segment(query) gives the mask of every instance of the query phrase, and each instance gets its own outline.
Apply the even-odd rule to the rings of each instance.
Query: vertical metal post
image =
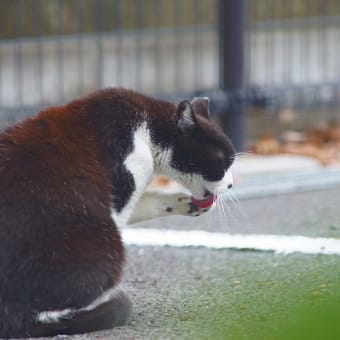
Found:
[[[103,10],[102,1],[97,1],[95,4],[95,9],[94,18],[96,34],[96,52],[97,50],[96,57],[96,88],[98,89],[102,87],[104,82],[103,79],[104,78],[103,71],[103,34],[103,25],[104,27],[103,19],[104,21],[103,14]]]
[[[64,53],[64,21],[63,8],[64,4],[63,1],[65,0],[60,0],[58,1],[57,2],[57,7],[58,25],[57,32],[58,36],[57,41],[57,69],[58,75],[59,91],[59,96],[58,100],[59,102],[63,102],[65,98],[64,83],[65,76]]]
[[[220,87],[229,94],[231,95],[231,103],[229,112],[226,112],[223,118],[223,128],[230,138],[238,152],[244,150],[245,138],[245,110],[242,100],[236,100],[242,92],[244,85],[244,44],[245,22],[245,4],[246,0],[219,0],[219,20],[220,72]]]
[[[43,71],[44,67],[43,48],[42,40],[43,30],[43,19],[42,0],[39,0],[36,6],[35,13],[35,17],[36,25],[35,27],[36,31],[35,33],[37,37],[37,41],[36,60],[36,78],[35,80],[37,88],[36,89],[38,94],[36,98],[36,104],[42,105],[44,101],[43,82]]]
[[[84,93],[85,82],[85,78],[84,73],[85,75],[84,58],[84,41],[83,37],[84,29],[84,8],[82,2],[82,0],[77,0],[76,4],[77,18],[77,51],[78,65],[77,63],[78,68],[77,73],[78,71],[78,96],[82,96]]]
[[[14,29],[16,41],[15,42],[15,53],[14,57],[15,63],[16,99],[19,107],[23,105],[23,62],[22,39],[22,0],[18,0],[14,2],[14,16],[15,14],[14,23]]]

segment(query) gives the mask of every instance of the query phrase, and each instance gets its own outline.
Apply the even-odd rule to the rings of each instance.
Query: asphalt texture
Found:
[[[59,336],[54,339],[296,339],[300,338],[319,339],[319,332],[328,339],[339,338],[340,332],[340,257],[329,255],[313,255],[297,254],[283,255],[267,252],[227,250],[214,250],[198,248],[144,247],[128,246],[127,251],[128,256],[123,283],[134,304],[134,309],[130,321],[124,326],[110,330],[88,334],[71,336]],[[155,220],[140,224],[135,227],[169,228],[183,230],[197,229],[220,232],[318,236],[340,238],[340,185],[329,189],[248,199],[229,203],[223,214],[214,211],[197,218],[174,217]],[[309,333],[299,333],[307,322]]]

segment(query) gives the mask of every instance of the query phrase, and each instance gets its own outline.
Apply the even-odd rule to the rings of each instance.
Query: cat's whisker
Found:
[[[223,203],[222,203],[220,198],[219,195],[216,201],[216,208],[219,221],[219,222],[222,227],[223,223],[223,219],[224,215],[223,217],[224,212]]]
[[[215,206],[213,212],[214,213],[216,217],[219,221],[221,223],[220,207],[220,202],[218,197],[217,200],[215,202]]]
[[[251,152],[239,152],[235,154],[235,158],[239,158],[248,156],[254,154]]]
[[[225,205],[222,200],[220,200],[220,204],[221,210],[220,208],[221,214],[221,226],[224,226],[225,225],[225,221],[228,216],[229,211],[227,211]]]
[[[233,202],[232,197],[231,197],[229,192],[228,192],[223,196],[222,196],[224,201],[224,205],[228,211],[229,214],[233,219],[236,218],[234,213],[233,212],[232,207],[230,203],[231,202]]]
[[[221,196],[220,199],[220,205],[222,209],[224,216],[227,216],[229,212],[229,208],[228,207],[225,203],[224,198],[223,200],[223,196]]]
[[[223,218],[222,222],[224,222],[224,219],[227,218],[230,212],[229,209],[225,203],[222,197],[221,196],[220,202],[221,210]]]
[[[232,189],[227,191],[221,189],[217,191],[217,196],[218,198],[216,202],[216,207],[217,211],[219,220],[222,226],[225,224],[225,218],[230,217],[236,220],[248,221],[248,218],[243,209],[240,202],[235,195]],[[236,211],[235,208],[233,208],[236,207]]]
[[[248,219],[248,217],[245,212],[243,208],[242,207],[241,203],[238,199],[234,192],[231,189],[228,193],[229,198],[230,197],[232,204],[235,204],[233,205],[237,207],[236,208],[239,214],[242,218],[242,219],[247,221]]]
[[[232,215],[230,210],[228,204],[226,204],[225,200],[223,195],[219,195],[219,200],[218,198],[220,210],[222,219],[221,218],[221,223],[225,222],[224,219],[230,215]]]
[[[233,161],[238,161],[238,162],[242,161],[251,155],[253,154],[250,152],[238,152],[240,153],[236,153],[233,157]]]
[[[239,201],[235,195],[233,191],[229,191],[228,193],[228,197],[231,202],[237,204],[239,204]]]

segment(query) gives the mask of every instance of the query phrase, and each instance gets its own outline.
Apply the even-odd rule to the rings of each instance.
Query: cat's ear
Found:
[[[178,127],[183,131],[186,130],[194,125],[195,125],[195,121],[193,109],[190,102],[186,100],[184,100],[178,104],[176,114],[176,119]]]
[[[208,119],[210,114],[209,111],[209,98],[205,97],[196,97],[192,99],[191,104],[193,110],[195,114],[198,114]]]

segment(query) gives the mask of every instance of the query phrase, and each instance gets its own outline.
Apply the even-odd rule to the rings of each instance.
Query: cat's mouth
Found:
[[[191,199],[192,204],[197,207],[203,209],[211,207],[216,200],[217,199],[217,195],[212,193],[208,191],[207,190],[204,196],[206,196],[202,199],[198,199],[192,196]]]

